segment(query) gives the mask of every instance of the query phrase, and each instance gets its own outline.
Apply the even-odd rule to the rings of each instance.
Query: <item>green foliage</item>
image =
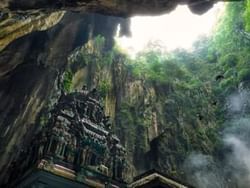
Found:
[[[164,136],[164,143],[161,143],[163,155],[169,154],[173,158],[173,152],[180,159],[184,159],[186,154],[191,150],[198,150],[209,153],[214,149],[219,142],[218,134],[216,133],[225,120],[224,103],[227,96],[238,88],[239,83],[250,81],[250,46],[239,33],[247,24],[247,13],[250,0],[247,0],[247,8],[244,7],[244,3],[230,3],[227,7],[224,15],[217,27],[216,33],[209,37],[202,37],[195,43],[193,53],[182,49],[175,50],[173,53],[162,53],[158,50],[141,52],[135,59],[131,59],[119,51],[119,48],[116,47],[109,51],[105,51],[104,47],[105,39],[99,36],[88,45],[82,48],[76,59],[83,64],[88,66],[89,74],[97,80],[99,90],[102,96],[109,96],[110,94],[120,100],[115,101],[116,114],[115,120],[117,125],[116,130],[127,149],[136,156],[141,156],[146,150],[148,138],[147,139],[148,132],[152,126],[152,109],[154,108],[157,118],[157,124],[161,130],[167,130]],[[63,82],[65,90],[69,91],[71,89],[72,71],[65,73]],[[136,85],[131,87],[128,91],[121,92],[121,88],[131,83]],[[111,75],[111,79],[103,75],[103,70]],[[150,100],[148,98],[149,93],[149,88],[153,90]],[[174,159],[171,159],[171,165],[175,164]],[[119,76],[126,71],[126,76]],[[218,75],[222,78],[216,79]],[[144,117],[145,112],[149,113]],[[133,96],[127,96],[132,93]]]
[[[217,27],[216,33],[209,37],[201,37],[194,45],[194,51],[190,52],[180,49],[176,50],[170,54],[163,54],[158,51],[147,51],[138,55],[135,60],[129,60],[127,66],[135,79],[143,80],[147,84],[154,87],[159,102],[162,108],[162,112],[158,114],[158,118],[163,120],[163,125],[169,129],[165,135],[166,139],[163,145],[163,149],[162,153],[167,154],[175,151],[180,158],[189,150],[201,150],[204,152],[212,152],[220,143],[220,139],[216,133],[225,120],[224,104],[226,97],[237,89],[240,82],[250,81],[250,68],[249,64],[250,60],[250,46],[239,33],[243,28],[246,23],[246,16],[242,14],[246,10],[243,3],[232,3],[228,4],[224,15]],[[142,135],[147,126],[145,121],[141,121],[140,115],[133,116],[133,111],[129,108],[121,109],[125,119],[123,123],[133,123],[133,125],[140,128],[136,133]],[[137,149],[142,150],[145,145],[143,139],[138,142]],[[185,135],[176,138],[179,133],[181,128]],[[214,123],[214,127],[206,126],[212,122]],[[220,74],[221,79],[215,79]],[[131,105],[140,106],[137,103]]]
[[[230,77],[226,79],[223,79],[220,83],[220,87],[222,88],[226,88],[224,89],[229,88],[230,88],[230,91],[232,91],[232,88],[236,88],[236,86],[237,80],[235,78],[231,77]]]
[[[231,54],[226,54],[220,58],[219,63],[221,63],[222,66],[226,69],[228,69],[236,66],[238,62],[238,58],[237,54],[233,53],[234,54],[229,53]]]
[[[246,6],[244,14],[245,24],[245,30],[248,32],[250,32],[250,0],[246,0]]]
[[[102,57],[105,45],[105,38],[102,36],[98,35],[92,40],[91,40],[84,46],[79,49],[76,50],[69,58],[69,60],[71,64],[71,69],[74,73],[75,67],[76,67],[88,65],[88,64],[93,62],[94,60]]]
[[[63,80],[63,87],[64,91],[69,92],[71,91],[73,75],[71,71],[67,71],[64,73]]]
[[[241,28],[243,24],[243,11],[244,7],[243,3],[242,3],[233,2],[228,4],[225,11],[225,15],[222,18],[217,28],[216,33],[213,38],[213,47],[216,51],[217,54],[221,55],[228,54],[234,52],[238,53],[237,52],[243,48],[241,39],[242,40],[239,35],[239,28]]]
[[[223,74],[224,78],[220,82],[219,86],[223,90],[225,95],[226,95],[235,90],[240,82],[249,80],[249,74],[250,70],[249,63],[250,57],[249,53],[250,51],[250,47],[249,43],[246,39],[245,33],[247,32],[247,29],[250,22],[249,15],[249,11],[250,1],[248,0],[244,2],[233,2],[228,4],[225,11],[225,14],[221,20],[217,27],[216,33],[213,35],[213,39],[209,49],[213,50],[217,57],[218,63],[216,69],[218,74]]]
[[[93,41],[93,47],[96,51],[101,52],[103,51],[105,43],[105,38],[103,36],[99,35],[95,37]]]
[[[104,97],[111,91],[112,87],[109,81],[105,80],[103,80],[99,83],[98,87],[98,91],[99,91],[101,96]]]
[[[170,59],[169,55],[163,54],[159,52],[155,51],[150,51],[143,53],[139,54],[135,60],[130,62],[130,67],[131,65],[132,72],[135,77],[143,79],[147,79],[148,81],[155,82],[162,84],[168,84],[171,82],[175,83],[181,81],[179,80],[184,80],[188,78],[188,73],[184,66],[177,64],[176,60],[174,59]]]
[[[78,53],[74,54],[74,56],[71,56],[71,58],[69,60],[70,63],[69,68],[72,72],[73,73],[75,73],[80,69],[86,66],[85,60],[83,55],[81,53]]]
[[[250,81],[250,69],[248,68],[249,69],[244,69],[244,68],[240,70],[238,77],[239,81]]]
[[[42,114],[40,117],[39,121],[39,125],[43,127],[44,126],[48,124],[48,122],[49,118],[48,118],[47,114]]]

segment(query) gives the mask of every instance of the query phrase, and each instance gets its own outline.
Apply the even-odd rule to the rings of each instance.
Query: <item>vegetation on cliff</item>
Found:
[[[70,73],[74,69],[71,79],[73,87],[80,88],[78,80],[83,80],[88,87],[98,87],[106,105],[106,112],[112,117],[115,127],[113,127],[121,139],[128,152],[128,158],[134,168],[133,173],[151,168],[157,168],[179,178],[184,176],[183,162],[193,152],[198,152],[215,156],[217,160],[221,159],[222,140],[219,133],[225,128],[226,114],[226,97],[237,91],[240,85],[248,86],[250,79],[249,53],[250,49],[249,28],[250,19],[249,14],[249,1],[240,3],[228,3],[225,13],[212,36],[208,37],[201,37],[195,44],[192,52],[180,49],[170,53],[164,53],[151,49],[140,53],[134,60],[122,53],[117,46],[108,51],[104,49],[105,39],[100,36],[83,47],[76,50],[70,58],[71,64]],[[82,67],[75,69],[73,64]],[[65,82],[65,88],[68,88],[68,82]]]
[[[195,171],[187,172],[184,165],[188,156],[192,156],[193,152],[213,156],[215,161],[222,161],[225,157],[225,149],[229,154],[231,150],[223,146],[224,142],[222,138],[223,130],[232,124],[229,120],[227,99],[231,94],[238,93],[240,88],[248,88],[250,79],[250,57],[249,53],[250,47],[250,15],[250,5],[249,0],[244,2],[228,4],[225,14],[218,25],[213,35],[209,37],[201,37],[194,45],[193,51],[178,49],[171,53],[165,53],[152,49],[142,52],[133,60],[116,46],[109,50],[106,46],[112,46],[111,42],[107,45],[111,32],[102,32],[105,37],[100,35],[94,39],[90,36],[95,36],[100,32],[90,26],[94,25],[102,30],[115,32],[113,21],[101,21],[100,16],[97,23],[91,21],[74,27],[66,21],[67,29],[58,38],[52,37],[56,44],[49,44],[49,40],[45,43],[43,37],[33,41],[37,46],[30,45],[29,52],[35,49],[30,59],[23,58],[25,63],[13,72],[19,75],[13,82],[22,77],[21,84],[33,80],[34,95],[27,95],[30,89],[23,89],[24,85],[20,84],[20,90],[10,89],[5,86],[10,84],[2,84],[6,89],[6,96],[9,96],[9,92],[15,93],[11,99],[5,101],[22,101],[22,96],[26,99],[33,99],[25,105],[30,109],[29,104],[37,104],[38,107],[33,107],[34,111],[30,112],[24,108],[25,104],[21,104],[16,110],[17,115],[20,111],[27,112],[27,115],[20,116],[20,126],[12,127],[10,129],[16,136],[9,132],[9,127],[6,126],[3,136],[8,133],[8,137],[12,139],[10,144],[21,143],[22,135],[27,132],[29,123],[22,121],[32,114],[31,122],[35,122],[38,112],[42,114],[40,118],[40,125],[45,124],[50,109],[44,103],[54,103],[61,93],[79,90],[86,84],[89,89],[96,87],[102,96],[106,114],[110,116],[113,122],[113,129],[119,137],[128,152],[128,158],[130,165],[128,174],[132,177],[139,172],[152,168],[156,168],[170,175],[183,178],[190,174],[195,174]],[[64,62],[68,53],[78,45],[73,44],[81,38],[85,42],[84,46],[77,48],[68,58],[68,63]],[[2,124],[16,124],[8,122],[15,121],[15,116],[7,114],[9,110],[4,110],[6,114],[6,121]],[[70,42],[61,39],[68,35],[69,30],[71,34],[80,33],[78,37],[71,37]],[[43,41],[44,55],[39,51],[37,41]],[[54,35],[41,32],[46,40],[51,36],[56,36],[57,31]],[[47,97],[39,97],[38,93],[45,92]],[[78,27],[90,28],[83,32]],[[46,113],[42,112],[41,108],[46,108]],[[23,71],[22,67],[27,68],[27,72]],[[87,33],[83,38],[82,33]],[[35,68],[28,69],[31,65]],[[30,72],[34,72],[28,78]],[[45,81],[41,82],[42,76]],[[47,72],[42,75],[42,71]],[[21,95],[17,91],[22,91]],[[32,135],[32,130],[28,133]],[[102,23],[102,27],[98,27]]]

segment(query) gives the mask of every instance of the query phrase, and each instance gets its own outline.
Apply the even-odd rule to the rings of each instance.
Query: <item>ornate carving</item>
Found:
[[[31,146],[26,155],[26,159],[29,159],[27,166],[39,162],[39,168],[46,169],[51,166],[45,161],[50,161],[55,164],[59,164],[76,171],[80,172],[82,168],[88,168],[120,180],[122,179],[125,159],[125,149],[120,144],[120,140],[114,135],[110,133],[111,127],[110,117],[105,115],[103,106],[99,103],[99,94],[95,88],[89,92],[85,85],[80,92],[76,92],[61,96],[51,113],[51,117],[48,124],[35,136]]]

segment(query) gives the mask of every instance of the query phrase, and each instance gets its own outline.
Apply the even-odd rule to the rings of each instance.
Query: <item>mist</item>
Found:
[[[223,160],[218,160],[211,156],[198,153],[193,153],[189,155],[186,159],[184,163],[184,168],[187,175],[187,179],[190,183],[196,187],[203,188],[248,188],[250,184],[250,118],[249,113],[250,101],[249,103],[250,92],[247,90],[240,87],[237,93],[234,93],[227,98],[225,107],[226,109],[226,115],[227,119],[224,124],[225,129],[222,131],[221,135],[222,135],[221,139],[223,146]]]

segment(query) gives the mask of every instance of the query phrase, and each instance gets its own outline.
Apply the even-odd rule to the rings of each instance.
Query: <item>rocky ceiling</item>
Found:
[[[7,180],[8,174],[11,170],[12,162],[21,150],[22,144],[29,140],[33,135],[37,128],[36,124],[39,119],[42,109],[46,109],[47,102],[52,100],[60,92],[56,84],[68,65],[68,56],[73,50],[87,42],[90,38],[99,35],[103,36],[109,40],[108,44],[112,45],[114,35],[118,24],[121,24],[123,30],[128,32],[126,28],[129,23],[129,19],[126,19],[98,14],[89,14],[86,12],[94,12],[116,16],[127,17],[137,14],[160,14],[170,12],[179,4],[188,4],[190,8],[194,13],[201,14],[210,9],[217,0],[0,0],[0,109],[0,187],[7,187],[2,185],[3,180]],[[80,14],[74,12],[81,11]],[[62,10],[71,10],[69,11],[60,11]]]
[[[179,4],[186,4],[190,7],[191,11],[197,14],[201,14],[205,12],[212,7],[215,2],[223,0],[5,0],[1,0],[0,5],[0,9],[5,10],[10,10],[14,11],[21,10],[32,10],[36,9],[53,10],[64,9],[64,10],[96,12],[106,14],[117,16],[129,16],[141,14],[159,14],[166,13],[171,11]],[[224,0],[225,1],[234,1],[234,0]]]

